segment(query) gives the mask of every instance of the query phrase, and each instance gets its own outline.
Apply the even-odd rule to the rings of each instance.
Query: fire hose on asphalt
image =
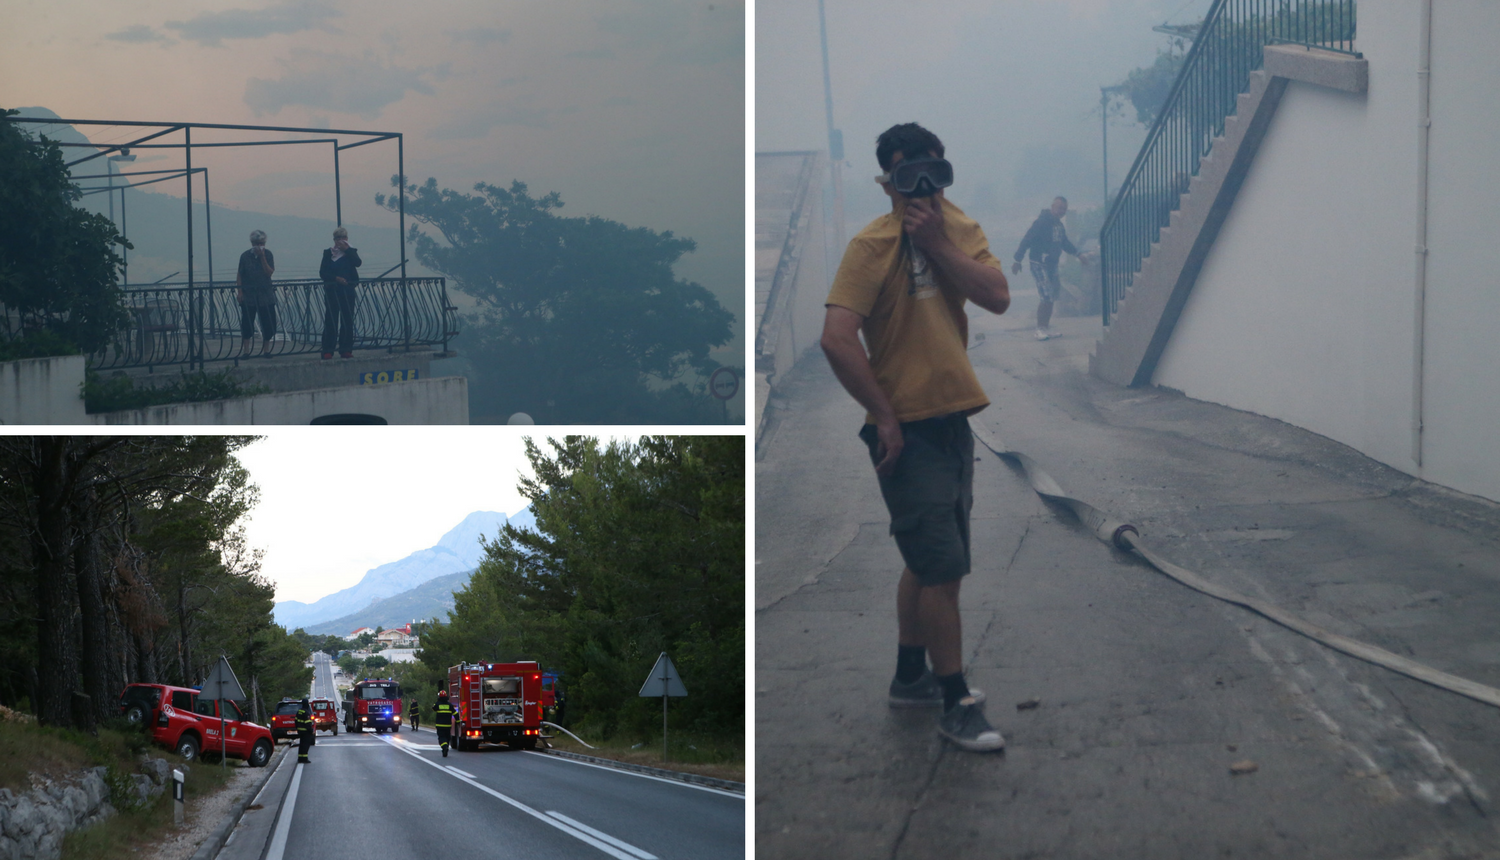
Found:
[[[1102,541],[1123,550],[1135,552],[1160,572],[1188,587],[1222,601],[1240,606],[1335,650],[1426,683],[1500,708],[1500,689],[1443,672],[1385,650],[1318,627],[1268,602],[1247,596],[1211,582],[1159,556],[1144,544],[1135,526],[1112,518],[1092,505],[1070,496],[1029,456],[1009,449],[984,428],[974,425],[973,432],[978,441],[999,457],[1020,466],[1035,492],[1044,498],[1068,508]]]

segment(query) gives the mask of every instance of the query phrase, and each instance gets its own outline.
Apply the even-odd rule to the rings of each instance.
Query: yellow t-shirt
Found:
[[[872,222],[850,241],[825,304],[849,308],[863,317],[862,330],[878,385],[890,400],[900,423],[960,412],[973,414],[989,404],[967,357],[967,319],[964,312],[965,296],[929,265],[930,283],[914,285],[910,272],[911,243],[903,241],[904,205]],[[998,270],[1003,266],[991,253],[981,227],[945,198],[941,198],[946,235],[967,255]]]

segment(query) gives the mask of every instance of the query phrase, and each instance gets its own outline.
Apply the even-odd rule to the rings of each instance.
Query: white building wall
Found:
[[[1179,320],[1152,381],[1197,398],[1282,419],[1349,445],[1388,465],[1468,493],[1500,500],[1500,456],[1495,455],[1500,416],[1500,339],[1487,335],[1500,314],[1494,247],[1500,175],[1490,164],[1500,132],[1500,103],[1493,99],[1500,63],[1491,46],[1500,38],[1500,2],[1438,0],[1434,6],[1427,302],[1425,445],[1422,467],[1413,459],[1417,156],[1417,77],[1420,4],[1414,0],[1361,3],[1357,47],[1369,62],[1369,93],[1349,94],[1292,81]]]
[[[1500,80],[1500,55],[1494,47],[1500,36],[1500,4],[1490,0],[1434,0],[1432,44],[1428,283],[1424,391],[1423,478],[1500,501],[1500,326],[1500,170],[1494,162],[1500,147],[1500,105],[1495,101]]]

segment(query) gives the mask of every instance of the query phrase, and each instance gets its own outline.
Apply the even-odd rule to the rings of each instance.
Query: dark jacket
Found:
[[[339,260],[335,261],[332,257],[332,248],[325,249],[320,267],[320,277],[328,287],[337,286],[336,277],[340,276],[344,277],[349,285],[356,285],[359,281],[357,268],[361,266],[362,262],[355,248],[351,247],[346,250]]]
[[[1078,252],[1067,236],[1065,228],[1061,221],[1053,215],[1050,209],[1043,209],[1026,234],[1015,253],[1014,260],[1020,263],[1029,249],[1032,261],[1039,262],[1050,268],[1056,267],[1063,250],[1076,256]]]
[[[243,252],[238,263],[237,278],[246,303],[275,305],[275,295],[271,276],[266,274],[252,247]],[[264,252],[267,263],[274,269],[275,265],[274,254],[267,248]]]
[[[440,700],[433,708],[435,716],[434,727],[439,728],[450,728],[456,711],[448,701],[444,700]]]
[[[307,737],[312,737],[314,733],[314,728],[310,710],[305,703],[297,712],[295,720],[295,725],[300,736]]]

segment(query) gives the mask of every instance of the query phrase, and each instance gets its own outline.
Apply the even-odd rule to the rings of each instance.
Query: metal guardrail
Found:
[[[1250,74],[1262,67],[1267,44],[1298,44],[1354,55],[1355,0],[1215,0],[1184,60],[1183,66],[1130,170],[1115,197],[1100,232],[1100,261],[1103,321],[1105,326],[1169,219],[1215,139],[1224,133],[1225,120],[1236,111],[1237,96],[1249,90]]]
[[[179,365],[200,366],[207,362],[246,357],[241,355],[241,307],[233,284],[194,285],[164,284],[129,288],[122,295],[130,320],[107,348],[88,357],[90,366],[98,370]],[[436,346],[446,353],[449,340],[458,335],[456,309],[448,302],[444,278],[392,278],[361,281],[355,290],[354,349],[403,351]],[[320,353],[326,305],[322,280],[275,281],[277,325],[270,352],[274,356]],[[263,345],[257,328],[250,355],[259,355]]]

